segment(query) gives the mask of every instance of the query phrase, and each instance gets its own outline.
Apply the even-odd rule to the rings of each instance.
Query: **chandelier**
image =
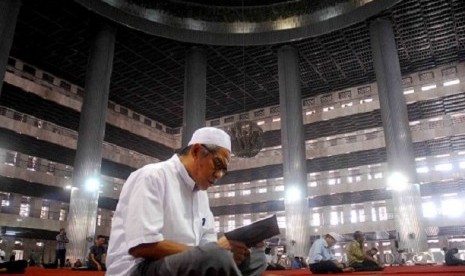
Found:
[[[254,157],[259,153],[263,146],[263,131],[255,122],[246,120],[237,122],[230,126],[228,130],[231,140],[232,151],[237,157],[246,158]]]

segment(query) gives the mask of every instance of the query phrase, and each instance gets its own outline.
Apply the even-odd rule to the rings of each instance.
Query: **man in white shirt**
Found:
[[[309,258],[309,265],[310,271],[314,274],[323,274],[332,273],[351,272],[355,270],[350,267],[345,267],[344,264],[339,262],[331,250],[331,247],[336,244],[338,236],[340,236],[335,233],[328,233],[324,237],[317,240],[313,243],[309,251],[308,260]]]
[[[254,248],[249,250],[244,243],[228,240],[222,236],[218,241],[214,226],[214,219],[210,209],[206,190],[225,175],[230,158],[231,144],[229,135],[222,130],[211,127],[197,129],[187,147],[167,161],[148,165],[131,174],[123,187],[113,220],[107,257],[107,276],[178,275],[260,275],[266,267],[264,252]]]

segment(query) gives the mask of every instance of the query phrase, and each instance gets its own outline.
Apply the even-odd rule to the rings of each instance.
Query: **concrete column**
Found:
[[[309,237],[309,222],[304,215],[309,211],[307,200],[307,181],[305,151],[305,147],[301,97],[299,62],[298,52],[294,47],[288,46],[283,46],[278,51],[279,92],[280,96],[281,132],[284,182],[286,193],[285,207],[286,211],[286,236],[288,251],[296,256],[305,256],[308,252],[310,246]]]
[[[21,203],[22,201],[22,196],[18,194],[11,194],[10,196],[8,210],[6,213],[17,215],[19,215]]]
[[[327,206],[324,206],[322,210],[322,221],[321,225],[325,227],[326,228],[330,227],[331,223],[331,214],[332,210],[331,207]],[[322,235],[326,234],[328,233],[319,233]]]
[[[396,44],[391,23],[385,19],[378,19],[370,23],[370,35],[381,110],[381,114],[384,130],[389,171],[388,178],[397,175],[395,183],[398,188],[392,190],[396,226],[399,236],[399,245],[401,249],[406,249],[418,252],[428,250],[427,242],[423,224],[423,217],[421,211],[421,201],[416,172],[413,146],[408,118],[407,107],[403,91],[402,80]]]
[[[31,209],[30,213],[30,217],[36,218],[40,218],[41,210],[42,206],[42,202],[43,200],[39,198],[31,198],[30,203]]]
[[[365,218],[365,222],[371,222],[373,221],[372,212],[373,205],[372,202],[365,202],[364,205]]]
[[[187,51],[185,73],[184,96],[183,129],[182,138],[182,148],[186,146],[195,130],[205,126],[206,110],[206,72],[207,58],[205,53],[201,48],[193,47]]]
[[[103,141],[105,130],[106,115],[109,92],[109,88],[113,62],[116,29],[103,23],[99,29],[91,49],[86,75],[84,100],[80,116],[79,134],[73,174],[73,188],[71,192],[68,232],[69,244],[67,253],[72,262],[79,258],[83,260],[87,253],[88,246],[92,243],[95,233],[98,201],[100,186],[100,172]]]
[[[2,0],[0,3],[0,97],[1,95],[2,87],[7,65],[14,36],[17,19],[19,12],[21,4],[21,0]]]
[[[343,210],[344,224],[350,224],[351,222],[351,214],[352,208],[350,204],[345,204],[347,205],[343,205]]]
[[[50,204],[49,215],[49,219],[58,220],[59,220],[59,218],[61,207],[61,203],[57,201],[51,201]],[[58,233],[59,229],[56,229],[58,235]]]

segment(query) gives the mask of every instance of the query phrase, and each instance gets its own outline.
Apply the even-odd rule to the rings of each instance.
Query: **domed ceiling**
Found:
[[[112,78],[110,85],[110,100],[176,130],[182,125],[184,90],[185,53],[193,46],[202,47],[207,54],[207,120],[218,118],[268,106],[279,105],[279,93],[277,51],[283,44],[290,44],[298,49],[302,97],[309,97],[375,81],[368,28],[371,19],[379,17],[388,18],[393,24],[402,73],[406,74],[452,62],[465,61],[465,0],[404,0],[370,18],[355,18],[360,21],[320,35],[293,39],[288,32],[277,31],[264,33],[262,37],[273,39],[277,37],[290,42],[262,45],[261,33],[243,37],[237,36],[238,43],[233,46],[214,44],[209,32],[195,32],[173,28],[167,25],[155,27],[142,18],[148,29],[191,40],[197,38],[210,39],[211,44],[185,42],[162,36],[136,30],[129,23],[113,23],[117,30]],[[86,0],[22,0],[22,6],[18,18],[11,56],[74,84],[84,87],[86,68],[92,36],[97,26],[95,22],[102,21],[102,17],[96,13],[98,7],[110,7],[113,12],[129,14],[110,5],[108,0],[88,0],[88,5],[82,5]],[[177,5],[199,6],[203,9],[230,8],[240,13],[242,2],[233,0],[172,1]],[[58,125],[77,125],[79,119],[68,116],[56,116]],[[244,7],[255,8],[255,4],[262,6],[265,0],[244,1]],[[269,8],[289,5],[293,2],[275,0]],[[214,38],[230,43],[229,38],[234,35],[223,33]],[[51,113],[48,109],[37,106],[41,113]],[[134,6],[138,9],[150,1],[146,0]],[[112,5],[129,2],[118,0],[112,0]],[[244,46],[245,37],[250,39],[252,45]],[[221,2],[224,6],[212,7],[213,2]],[[363,8],[379,2],[375,1],[366,3]],[[115,15],[112,19],[120,22],[120,17]],[[304,1],[301,3],[323,2],[327,1]],[[316,28],[302,27],[301,31]],[[166,3],[172,2],[154,1],[149,2]],[[16,101],[30,101],[25,98]],[[89,7],[93,2],[97,7]],[[338,1],[329,1],[336,5]]]
[[[398,1],[394,0],[330,0],[326,1],[298,0],[291,1],[277,0],[267,1],[261,0],[245,1],[234,0],[218,1],[207,0],[191,1],[163,0],[159,1],[147,0],[75,0],[91,9],[111,19],[151,34],[187,42],[220,45],[260,45],[286,42],[319,35],[336,30],[361,21],[391,7]]]

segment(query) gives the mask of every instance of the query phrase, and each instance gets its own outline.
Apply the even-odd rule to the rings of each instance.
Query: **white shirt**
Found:
[[[317,263],[323,260],[337,260],[337,259],[329,247],[328,244],[324,238],[320,238],[313,243],[309,251],[308,257],[309,261],[309,264],[312,264]]]
[[[129,275],[134,267],[144,259],[135,258],[129,254],[128,250],[140,244],[147,243],[154,243],[166,240],[171,240],[191,246],[201,245],[218,240],[214,227],[214,219],[209,206],[209,201],[206,191],[194,191],[195,184],[188,174],[184,166],[175,154],[171,159],[159,163],[147,165],[131,174],[124,185],[120,197],[113,219],[106,263],[108,276]]]

